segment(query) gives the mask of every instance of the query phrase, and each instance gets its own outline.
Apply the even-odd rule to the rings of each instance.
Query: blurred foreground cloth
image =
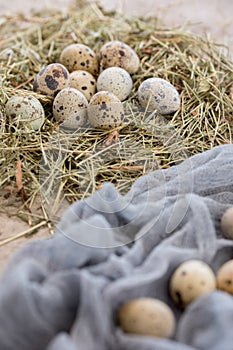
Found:
[[[220,220],[224,211],[233,204],[233,144],[220,146],[189,158],[180,164],[164,170],[158,170],[140,178],[134,183],[127,195],[121,196],[112,184],[107,183],[91,197],[75,203],[66,211],[56,229],[54,237],[31,242],[19,250],[10,260],[0,281],[0,350],[7,350],[142,350],[192,350],[196,349],[233,350],[233,297],[221,291],[215,291],[202,296],[183,311],[179,310],[170,299],[168,288],[169,279],[175,268],[183,261],[194,258],[201,259],[211,265],[215,272],[226,261],[233,258],[233,242],[224,238],[220,230]],[[116,321],[116,311],[121,304],[130,299],[144,296],[159,298],[167,303],[174,311],[177,321],[177,326],[174,338],[170,339],[123,334]]]

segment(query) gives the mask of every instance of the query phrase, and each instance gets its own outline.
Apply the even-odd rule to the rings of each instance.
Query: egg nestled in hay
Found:
[[[41,128],[45,120],[45,115],[43,107],[38,99],[31,95],[27,96],[19,95],[13,95],[7,102],[5,106],[5,111],[6,115],[10,120],[13,125],[17,125],[24,130],[29,129],[27,130],[32,130],[36,131]]]
[[[81,92],[76,89],[70,87],[60,91],[56,96],[53,102],[53,115],[56,120],[62,123],[62,127],[68,129],[75,130],[82,126],[84,126],[87,122],[87,108],[88,102],[85,96]]]
[[[109,130],[117,127],[121,125],[124,117],[124,110],[123,105],[118,97],[111,92],[107,91],[100,91],[95,94],[91,99],[87,108],[88,118],[91,125],[96,128],[104,129]]]
[[[153,77],[145,80],[141,83],[138,89],[138,98],[141,105],[143,107],[149,111],[153,111],[155,110],[162,115],[170,114],[176,111],[180,108],[180,103],[181,103],[179,94],[176,88],[168,81],[161,78]]]
[[[91,48],[85,45],[79,43],[73,44],[72,44],[64,48],[60,56],[60,62],[65,66],[66,66],[70,73],[76,70],[83,70],[87,71],[93,75],[94,75],[98,74],[99,68],[99,64],[97,56]]]
[[[59,91],[69,86],[69,73],[65,66],[59,63],[53,63],[44,67],[36,76],[34,80],[33,87],[34,91],[45,95],[54,97]]]
[[[128,72],[122,68],[118,67],[110,67],[102,71],[97,80],[97,90],[100,91],[109,91],[113,93],[122,101],[126,99],[130,94],[132,90],[133,84],[132,78]]]
[[[99,55],[100,64],[103,69],[105,69],[109,67],[114,67],[114,66],[123,68],[124,69],[130,74],[136,73],[139,67],[140,61],[138,56],[136,52],[127,44],[121,41],[115,40],[114,41],[110,41],[106,43],[102,46],[100,50]]]
[[[95,93],[96,91],[96,81],[93,75],[90,73],[86,71],[82,70],[77,70],[79,71],[73,71],[70,75],[70,87],[72,87],[78,90],[83,93],[83,94],[87,99],[89,102],[91,98]]]

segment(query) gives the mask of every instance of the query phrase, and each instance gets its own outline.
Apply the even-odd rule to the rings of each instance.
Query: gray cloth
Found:
[[[174,269],[183,261],[193,258],[201,259],[210,264],[215,272],[226,261],[233,258],[233,242],[223,238],[220,228],[220,219],[224,211],[233,204],[233,144],[220,146],[189,158],[180,164],[165,170],[158,170],[138,179],[126,195],[122,197],[111,184],[107,183],[91,197],[75,203],[66,211],[56,229],[54,237],[31,242],[16,252],[8,264],[0,283],[0,350],[76,350],[197,350],[229,350],[233,348],[233,298],[223,292],[217,291],[204,295],[182,311],[171,300],[168,289],[169,280]],[[167,303],[175,313],[177,324],[175,335],[172,339],[163,339],[125,334],[116,323],[116,313],[119,306],[126,300],[143,296],[159,298]]]

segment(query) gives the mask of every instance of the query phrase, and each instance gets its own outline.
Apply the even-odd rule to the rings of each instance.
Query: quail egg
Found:
[[[88,102],[85,96],[81,92],[76,89],[69,87],[71,88],[66,88],[60,91],[56,96],[53,103],[53,114],[56,120],[62,122],[62,127],[75,130],[82,126],[86,125],[87,119],[87,108]]]
[[[138,92],[138,96],[141,106],[148,109],[148,111],[152,111],[157,110],[157,112],[163,115],[170,114],[178,110],[180,106],[180,97],[178,92],[174,86],[169,82],[165,79],[153,77],[148,79],[144,80],[139,87]]]
[[[233,207],[229,207],[224,213],[221,219],[221,229],[223,234],[226,238],[233,239]]]
[[[113,93],[122,101],[126,99],[129,95],[131,92],[133,84],[132,79],[130,75],[127,71],[122,68],[118,67],[110,67],[101,72],[97,80],[97,90],[100,91],[109,91]]]
[[[87,99],[89,102],[91,98],[95,93],[96,91],[96,81],[92,74],[89,73],[89,72],[81,70],[77,70],[79,71],[74,71],[71,73],[70,74],[70,86],[77,89],[78,90],[83,93],[83,94]]]
[[[187,261],[183,263],[176,269],[171,278],[170,283],[170,293],[172,298],[176,304],[182,308],[186,307],[190,303],[203,294],[215,290],[216,288],[216,280],[215,275],[211,268],[204,261],[192,259]]]
[[[136,73],[139,67],[140,61],[138,56],[134,50],[128,45],[125,43],[121,41],[115,40],[116,41],[111,41],[104,44],[101,48],[99,54],[100,64],[102,67],[104,69],[115,66],[120,67],[126,70],[130,74]]]
[[[230,261],[225,262],[219,269],[217,273],[217,288],[233,295],[233,260],[228,260]]]
[[[60,62],[65,66],[66,66],[70,73],[71,72],[77,70],[84,70],[89,72],[93,75],[94,75],[98,74],[99,68],[99,64],[98,59],[96,55],[88,46],[81,44],[75,43],[77,44],[72,44],[64,48],[60,56]]]
[[[107,91],[101,91],[92,96],[87,109],[89,121],[93,127],[103,129],[111,129],[120,126],[124,117],[124,111],[123,106],[121,102],[118,97],[111,92]]]
[[[59,63],[53,63],[44,67],[36,76],[34,80],[33,89],[36,93],[37,92],[50,96],[54,97],[60,90],[69,86],[69,74],[68,70],[64,66]]]
[[[19,125],[26,129],[33,130],[39,130],[43,124],[45,119],[45,115],[43,107],[38,99],[31,95],[27,96],[17,95],[13,95],[7,102],[5,108],[6,116],[9,117],[14,124]]]
[[[131,300],[122,305],[118,310],[117,316],[119,324],[123,331],[127,333],[131,333],[140,335],[161,337],[164,338],[168,338],[172,336],[175,330],[175,318],[173,312],[168,305],[160,300],[152,298],[140,298]]]

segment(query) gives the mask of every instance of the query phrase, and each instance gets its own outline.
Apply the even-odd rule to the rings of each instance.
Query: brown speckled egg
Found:
[[[163,115],[170,114],[178,110],[180,106],[180,97],[178,92],[172,84],[166,80],[161,78],[150,78],[143,81],[139,87],[138,91],[138,95],[139,101],[142,107],[147,108],[150,112],[155,110],[159,113]]]
[[[118,67],[110,67],[101,72],[97,80],[97,90],[100,91],[109,91],[113,93],[122,101],[126,99],[129,95],[131,92],[133,84],[132,79],[128,72],[122,68]]]
[[[227,209],[222,216],[221,221],[221,230],[224,236],[229,239],[233,239],[233,207],[231,207]]]
[[[85,96],[81,92],[76,89],[72,88],[65,88],[58,93],[54,100],[53,105],[53,114],[56,120],[62,122],[62,127],[75,130],[77,128],[85,125],[87,121],[87,108],[88,102]]]
[[[39,100],[34,97],[35,96],[31,96],[13,95],[7,102],[5,108],[6,115],[10,118],[13,124],[17,124],[22,127],[22,129],[36,130],[40,129],[44,122],[45,118],[44,110]]]
[[[233,260],[229,260],[220,267],[217,273],[217,288],[233,295]]]
[[[212,291],[216,289],[216,280],[215,275],[211,268],[204,261],[192,259],[187,261],[183,263],[176,269],[171,278],[170,283],[170,293],[172,298],[176,304],[182,308],[186,307],[189,304],[204,293]]]
[[[91,98],[95,93],[96,91],[96,81],[92,74],[86,71],[80,70],[77,71],[72,71],[74,72],[70,73],[70,86],[77,89],[78,90],[83,93],[83,94],[87,99],[89,102]]]
[[[89,72],[93,75],[97,75],[99,70],[99,64],[98,59],[96,55],[88,46],[81,44],[71,44],[63,49],[60,56],[60,62],[65,66],[66,66],[70,73],[76,70],[84,70]]]
[[[134,50],[128,45],[124,42],[115,40],[116,41],[111,41],[106,43],[101,47],[99,55],[100,59],[100,64],[102,67],[104,69],[115,66],[120,67],[126,70],[130,74],[136,73],[139,67],[140,61],[138,56]]]
[[[113,93],[106,91],[100,91],[93,96],[90,101],[87,109],[89,121],[93,127],[103,129],[111,129],[121,125],[122,121],[124,117],[124,111],[123,106],[120,100]]]
[[[33,91],[41,93],[50,96],[54,96],[61,90],[69,86],[69,73],[67,69],[62,64],[58,63],[53,63],[46,66],[36,75],[33,86]]]
[[[117,315],[119,324],[123,331],[127,333],[131,333],[139,335],[160,337],[163,338],[168,338],[172,336],[175,330],[175,318],[173,313],[169,306],[163,302],[157,299],[145,297],[131,300],[122,305],[119,309]]]

